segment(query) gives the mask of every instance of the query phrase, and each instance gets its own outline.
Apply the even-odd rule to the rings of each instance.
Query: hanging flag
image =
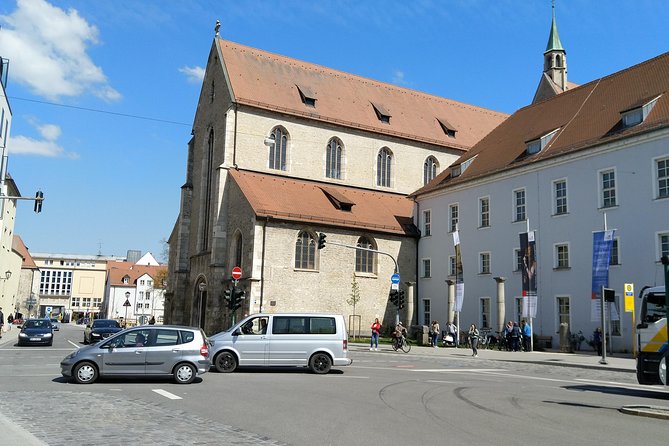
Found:
[[[454,311],[459,312],[463,309],[462,308],[464,297],[464,287],[463,272],[460,242],[459,231],[457,230],[453,232],[453,238],[455,250],[456,261],[455,268],[456,284],[455,289],[456,293]]]
[[[537,289],[536,276],[537,272],[536,249],[535,234],[533,230],[529,232],[520,234],[520,249],[522,256],[521,273],[522,271],[522,317],[526,317],[535,318],[537,307]]]
[[[602,287],[608,287],[609,271],[609,267],[613,242],[614,230],[608,230],[606,231],[598,231],[593,233],[593,250],[592,273],[591,304],[591,321],[596,322],[600,320],[601,310],[601,291]]]

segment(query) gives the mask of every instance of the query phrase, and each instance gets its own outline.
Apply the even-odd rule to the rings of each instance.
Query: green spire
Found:
[[[555,16],[555,9],[554,0],[553,0],[552,5],[552,23],[550,32],[548,42],[545,53],[552,51],[564,51],[558,34],[556,21]]]

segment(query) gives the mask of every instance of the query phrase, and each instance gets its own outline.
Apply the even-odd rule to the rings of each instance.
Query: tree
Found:
[[[352,320],[350,324],[353,328],[355,334],[355,329],[356,309],[356,305],[360,300],[360,292],[359,285],[356,279],[355,272],[352,278],[350,298],[346,300],[347,304],[353,306]],[[360,328],[360,321],[358,321],[358,332]]]

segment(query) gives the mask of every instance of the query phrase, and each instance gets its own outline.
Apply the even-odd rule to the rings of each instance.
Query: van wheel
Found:
[[[186,363],[178,364],[174,370],[173,376],[177,384],[189,384],[193,382],[196,376],[196,371],[195,367],[191,364]]]
[[[312,372],[316,374],[327,374],[330,370],[332,366],[332,362],[330,358],[327,354],[323,353],[315,353],[311,358],[309,362],[309,366]]]
[[[237,366],[237,360],[234,354],[226,351],[217,355],[214,362],[215,367],[218,372],[223,373],[230,373],[236,370]]]
[[[76,382],[80,384],[88,384],[92,383],[97,379],[98,375],[97,369],[93,363],[85,361],[76,365],[73,371],[73,375]]]

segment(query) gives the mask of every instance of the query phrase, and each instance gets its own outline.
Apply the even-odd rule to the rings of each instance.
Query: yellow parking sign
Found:
[[[625,306],[625,312],[634,312],[634,285],[631,283],[624,283]]]

